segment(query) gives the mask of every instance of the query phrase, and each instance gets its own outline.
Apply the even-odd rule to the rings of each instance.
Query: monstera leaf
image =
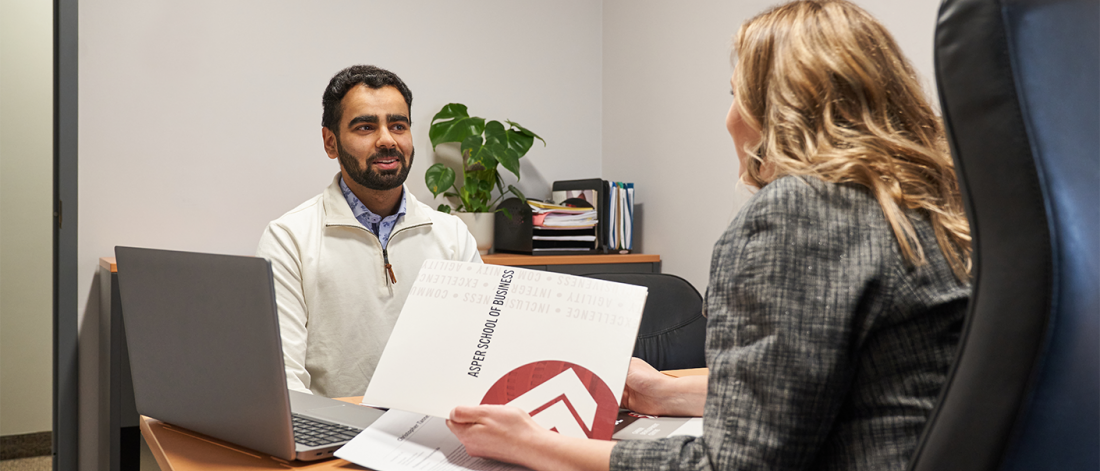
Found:
[[[505,121],[510,125],[509,134],[509,147],[515,150],[520,156],[525,155],[532,146],[535,138],[542,141],[545,147],[545,142],[541,137],[518,124],[509,120]]]
[[[436,163],[427,169],[425,173],[425,180],[428,188],[433,194],[433,196],[438,196],[448,190],[455,182],[456,175],[454,170],[440,163]]]
[[[453,103],[445,106],[433,117],[429,133],[433,149],[442,143],[451,142],[462,142],[470,136],[479,136],[484,132],[485,122],[483,118],[469,116],[465,105]]]
[[[457,210],[469,212],[484,212],[491,211],[496,202],[506,194],[511,194],[525,201],[524,194],[513,185],[505,185],[498,172],[498,164],[520,179],[520,160],[531,148],[535,139],[545,142],[541,137],[515,122],[505,121],[507,127],[499,121],[486,121],[482,118],[469,116],[466,105],[452,103],[445,106],[433,117],[429,134],[434,149],[441,143],[458,142],[462,160],[461,179],[455,171],[441,164],[434,164],[425,174],[425,181],[435,197],[441,194],[459,199]],[[450,213],[450,206],[442,204],[439,210]],[[498,194],[497,198],[492,197],[494,188]]]

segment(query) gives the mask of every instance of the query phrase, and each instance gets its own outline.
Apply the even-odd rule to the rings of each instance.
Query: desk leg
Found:
[[[133,388],[120,304],[117,273],[111,273],[111,304],[110,391],[109,397],[110,403],[110,471],[140,471],[140,432],[133,394]]]
[[[159,467],[163,471],[172,471],[173,467],[169,461],[165,451],[152,429],[154,424],[159,426],[160,422],[147,417],[139,417],[140,434],[144,436],[147,444]]]

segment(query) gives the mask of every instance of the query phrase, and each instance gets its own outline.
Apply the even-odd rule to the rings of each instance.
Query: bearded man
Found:
[[[363,395],[423,260],[432,259],[481,262],[474,239],[459,218],[436,211],[418,201],[403,185],[413,162],[414,153],[411,130],[411,92],[398,76],[379,67],[358,65],[340,71],[330,81],[323,95],[322,138],[326,154],[339,163],[340,171],[323,193],[309,200],[269,224],[261,238],[256,254],[272,262],[286,375],[288,388],[330,397]]]

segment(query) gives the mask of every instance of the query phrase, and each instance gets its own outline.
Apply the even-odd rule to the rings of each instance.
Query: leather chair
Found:
[[[648,287],[648,294],[633,355],[644,360],[658,370],[697,368],[706,367],[704,352],[706,336],[706,319],[702,314],[702,298],[696,289],[685,280],[675,275],[655,273],[605,273],[584,275],[588,277]]]
[[[941,6],[935,41],[936,73],[942,110],[972,230],[975,265],[972,297],[954,369],[910,463],[910,470],[1100,470],[1100,222],[1100,2],[1093,0],[946,0]]]

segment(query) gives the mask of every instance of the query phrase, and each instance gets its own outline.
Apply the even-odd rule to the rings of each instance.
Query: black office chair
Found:
[[[1100,205],[1100,3],[1096,0],[947,0],[942,4],[936,34],[936,72],[942,108],[971,226],[975,259],[974,290],[956,364],[910,464],[911,471],[982,470],[1100,470]]]
[[[589,277],[648,287],[648,294],[633,355],[644,360],[658,370],[697,368],[705,367],[706,318],[702,314],[702,298],[696,289],[685,280],[675,275],[655,273],[603,273],[584,275]]]

